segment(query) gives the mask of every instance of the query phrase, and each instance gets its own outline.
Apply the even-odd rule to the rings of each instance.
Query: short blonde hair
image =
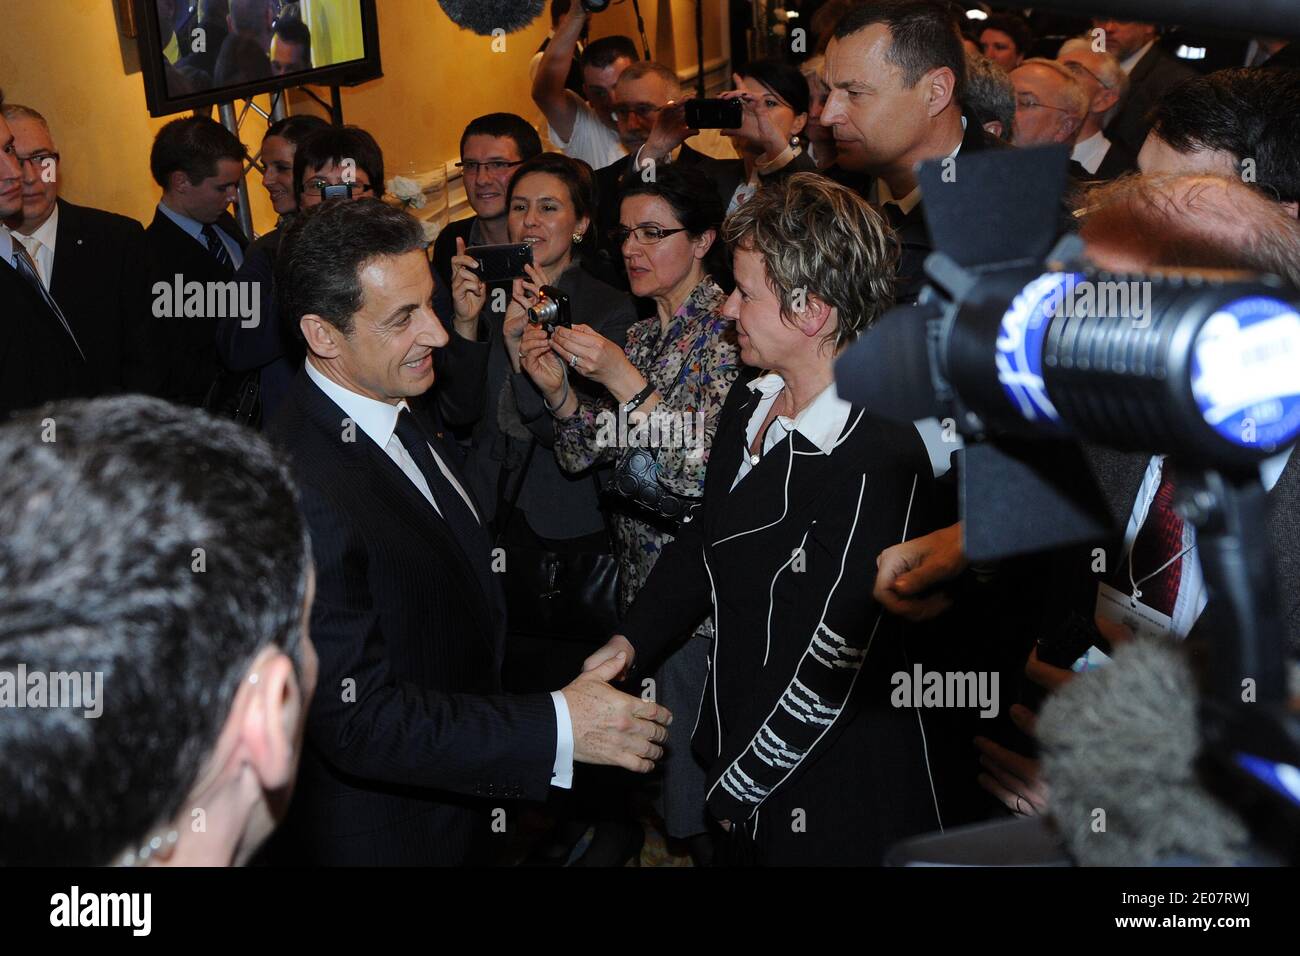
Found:
[[[789,321],[801,309],[802,301],[813,294],[837,310],[837,324],[824,338],[840,348],[874,323],[892,304],[899,249],[890,226],[859,194],[816,173],[794,173],[785,182],[762,187],[723,222],[723,236],[731,246],[757,251],[763,257],[769,285],[780,299],[782,316]]]

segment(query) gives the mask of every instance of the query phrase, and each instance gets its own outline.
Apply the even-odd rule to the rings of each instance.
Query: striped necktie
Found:
[[[83,361],[85,361],[85,355],[64,313],[40,279],[37,269],[26,249],[21,242],[15,241],[13,246],[14,267],[39,296],[58,320],[73,342]]]
[[[202,234],[204,238],[209,252],[218,263],[224,267],[233,271],[233,263],[229,251],[212,224],[204,224]]]

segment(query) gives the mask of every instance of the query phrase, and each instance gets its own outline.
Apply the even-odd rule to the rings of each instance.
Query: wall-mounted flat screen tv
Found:
[[[306,84],[349,86],[382,76],[375,0],[134,0],[139,48],[148,107],[152,116],[162,116]]]

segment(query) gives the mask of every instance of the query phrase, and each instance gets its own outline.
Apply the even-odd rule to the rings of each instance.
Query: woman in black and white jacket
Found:
[[[872,864],[898,839],[940,826],[919,711],[891,704],[891,675],[910,668],[899,621],[885,615],[871,596],[877,554],[930,525],[932,471],[916,429],[884,421],[839,398],[833,377],[836,353],[888,308],[896,252],[888,226],[858,195],[816,174],[802,173],[748,200],[723,228],[733,247],[737,286],[724,311],[736,322],[742,360],[763,374],[732,391],[722,413],[706,478],[703,508],[664,553],[624,622],[624,632],[586,661],[589,668],[623,650],[631,668],[650,668],[689,621],[712,608],[716,630],[706,691],[695,719],[694,750],[708,768],[708,809],[732,834],[733,857],[768,864]]]

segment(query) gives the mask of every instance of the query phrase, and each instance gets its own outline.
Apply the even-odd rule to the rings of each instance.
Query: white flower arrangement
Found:
[[[422,209],[428,202],[423,188],[418,181],[407,177],[398,176],[389,180],[388,187],[389,192],[410,209]]]

